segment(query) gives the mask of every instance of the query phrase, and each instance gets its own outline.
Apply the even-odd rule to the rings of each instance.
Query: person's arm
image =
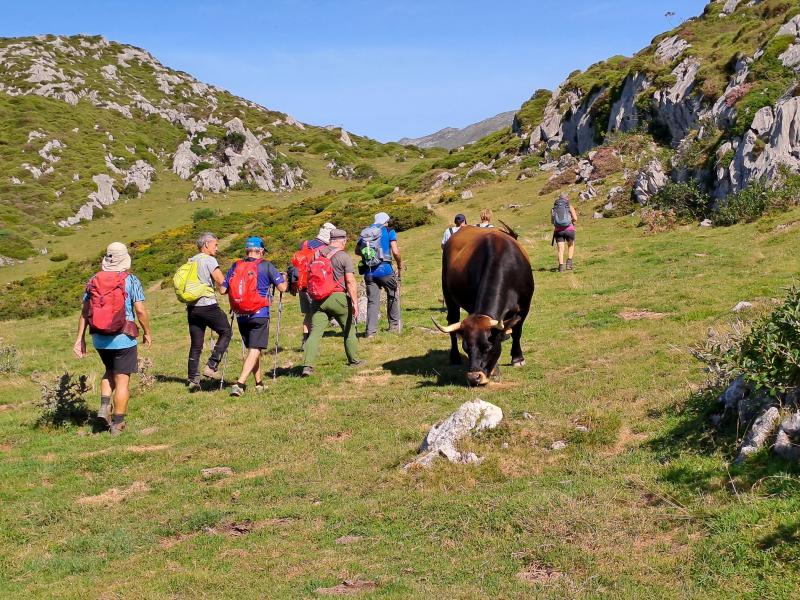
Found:
[[[391,252],[397,264],[398,276],[405,266],[402,260],[397,241],[393,239],[390,243]]]
[[[220,268],[218,267],[212,271],[211,276],[212,280],[221,294],[226,294],[227,290],[224,285],[225,278]]]
[[[450,236],[451,232],[449,227],[444,231],[442,239],[441,246],[443,249]]]
[[[82,309],[79,319],[76,340],[73,346],[73,351],[77,358],[83,358],[87,355],[86,348],[85,333],[87,326],[87,321]]]
[[[236,265],[236,261],[231,266],[223,279],[223,281],[220,285],[219,291],[223,295],[227,294],[228,290],[228,283]]]
[[[278,284],[275,284],[275,288],[280,292],[284,292],[287,291],[288,287],[288,283],[284,280],[284,281]]]
[[[280,292],[285,292],[288,288],[288,283],[284,274],[278,272],[276,268],[270,262],[269,269],[270,279],[275,289]]]
[[[578,216],[576,211],[574,207],[570,205],[570,210],[572,218],[573,224],[577,223],[578,221]]]
[[[144,301],[138,301],[133,304],[134,311],[139,322],[144,332],[143,340],[144,339],[145,348],[150,349],[152,345],[152,336],[149,319],[149,314]]]
[[[353,309],[353,315],[354,319],[358,319],[359,315],[358,297],[357,290],[357,286],[354,274],[352,273],[345,273],[345,281],[347,290]]]

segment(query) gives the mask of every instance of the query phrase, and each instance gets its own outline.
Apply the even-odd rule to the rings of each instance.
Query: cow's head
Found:
[[[511,331],[512,325],[493,319],[489,316],[476,314],[466,317],[462,322],[443,327],[434,321],[437,328],[444,333],[455,333],[461,338],[462,347],[468,358],[468,364],[467,381],[472,386],[480,386],[488,384],[489,378],[495,369],[501,353],[501,343]]]

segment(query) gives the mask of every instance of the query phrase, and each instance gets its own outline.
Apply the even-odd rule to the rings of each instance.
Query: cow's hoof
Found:
[[[525,364],[526,364],[524,359],[516,359],[518,360],[513,360],[512,363],[513,367],[517,368],[521,368],[525,366]]]

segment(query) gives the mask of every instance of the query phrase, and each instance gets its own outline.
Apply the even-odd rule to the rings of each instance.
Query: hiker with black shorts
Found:
[[[336,228],[332,223],[326,222],[320,227],[316,238],[302,242],[292,259],[292,267],[295,271],[295,281],[291,282],[294,277],[290,277],[290,282],[297,288],[291,291],[298,294],[301,314],[303,314],[301,351],[303,350],[310,333],[312,314],[312,302],[307,293],[305,280],[307,275],[307,268],[314,256],[314,252],[330,243],[330,232]]]
[[[465,215],[458,213],[454,218],[454,226],[448,227],[444,232],[441,244],[441,248],[443,249],[450,238],[456,233],[463,227],[467,226],[467,221]]]
[[[568,197],[562,193],[555,202],[551,211],[551,221],[554,227],[553,238],[553,243],[557,244],[558,266],[558,271],[561,272],[573,270],[573,263],[576,234],[576,230],[575,225],[578,221],[578,216],[574,208],[569,202]],[[564,250],[565,244],[567,247],[567,259],[565,264],[564,257]]]
[[[246,258],[233,263],[226,275],[221,288],[223,294],[228,293],[231,308],[237,316],[237,324],[244,346],[248,350],[241,373],[236,382],[231,386],[230,395],[237,398],[245,392],[247,378],[253,373],[256,392],[264,391],[262,374],[260,370],[261,352],[268,347],[271,295],[271,286],[283,293],[287,289],[288,285],[283,274],[279,273],[272,263],[264,260],[265,248],[263,240],[259,237],[254,236],[247,239],[245,245]]]
[[[147,350],[152,346],[152,337],[142,284],[138,278],[128,272],[131,266],[131,258],[124,243],[114,242],[109,245],[101,263],[101,270],[88,281],[83,299],[83,308],[79,318],[77,336],[72,350],[79,359],[87,355],[85,336],[86,328],[90,330],[94,347],[97,351],[105,368],[100,387],[101,400],[97,416],[108,424],[110,435],[117,436],[126,428],[125,418],[129,401],[130,375],[138,371],[138,329],[134,320],[138,320],[144,333],[143,340]]]
[[[385,290],[387,297],[387,313],[390,331],[399,333],[401,329],[401,317],[399,287],[404,264],[401,257],[396,232],[389,228],[390,216],[384,212],[380,212],[375,215],[373,224],[362,230],[356,248],[356,255],[362,260],[360,270],[364,275],[368,301],[365,339],[373,338],[377,334],[378,322],[380,314],[381,290]],[[392,267],[392,258],[397,262],[397,271]]]
[[[201,375],[219,381],[221,377],[218,367],[228,347],[232,337],[231,325],[219,305],[214,290],[222,287],[224,277],[216,257],[218,240],[210,231],[201,234],[195,242],[200,252],[188,260],[191,275],[184,285],[185,290],[193,284],[197,290],[194,296],[201,296],[196,300],[187,302],[187,316],[190,339],[187,384],[189,393],[200,390],[200,378],[199,365],[205,339],[206,328],[210,328],[218,336],[212,352]]]
[[[355,325],[359,315],[357,289],[352,258],[344,251],[347,240],[347,233],[343,230],[335,229],[330,232],[330,245],[319,249],[310,266],[308,281],[308,291],[312,304],[312,322],[310,335],[305,347],[302,376],[312,376],[323,334],[332,319],[340,325],[343,331],[345,353],[350,366],[362,364],[357,355],[357,343]]]
[[[484,228],[494,228],[493,222],[493,211],[489,208],[483,208],[480,213],[480,221],[477,227]]]

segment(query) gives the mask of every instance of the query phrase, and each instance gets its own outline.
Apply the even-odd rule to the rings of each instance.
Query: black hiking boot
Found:
[[[563,264],[559,264],[558,268],[558,272],[565,272],[566,270],[566,265],[562,263]]]
[[[566,264],[566,270],[571,271],[573,270],[573,260],[571,259],[567,259]]]

